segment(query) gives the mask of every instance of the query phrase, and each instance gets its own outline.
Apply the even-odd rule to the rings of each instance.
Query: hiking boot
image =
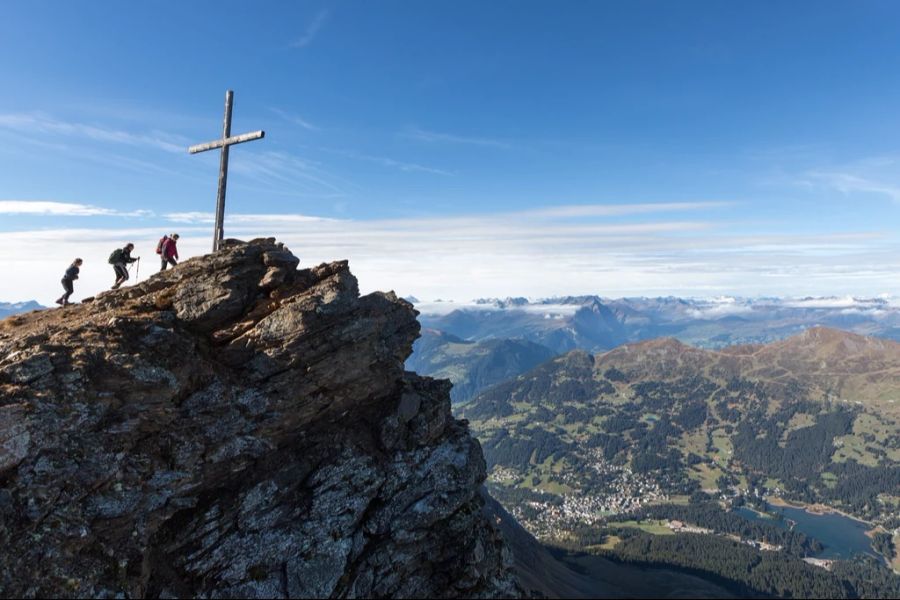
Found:
[[[64,305],[63,301],[60,297],[60,299],[56,299],[55,302],[56,303],[62,306],[63,305]]]

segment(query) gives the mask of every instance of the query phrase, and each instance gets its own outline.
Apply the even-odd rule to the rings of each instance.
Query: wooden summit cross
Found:
[[[266,133],[261,130],[231,137],[231,123],[233,100],[233,91],[227,89],[225,99],[225,109],[223,135],[221,139],[188,147],[189,154],[193,154],[217,148],[221,148],[220,168],[219,172],[216,214],[212,251],[216,251],[220,248],[224,235],[224,214],[229,148],[232,145],[263,138]]]

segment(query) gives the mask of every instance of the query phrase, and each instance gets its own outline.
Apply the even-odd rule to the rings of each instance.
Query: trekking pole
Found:
[[[140,261],[140,257],[138,257],[137,260],[136,269],[135,282],[138,282],[139,280],[139,271]]]

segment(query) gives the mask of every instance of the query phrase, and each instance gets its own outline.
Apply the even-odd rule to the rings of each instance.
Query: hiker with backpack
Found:
[[[76,258],[66,271],[61,281],[65,292],[60,298],[55,301],[58,304],[62,306],[66,306],[70,304],[69,300],[70,295],[74,292],[73,283],[75,279],[78,279],[80,267],[83,263],[82,258]]]
[[[165,271],[169,265],[176,266],[178,257],[177,246],[177,241],[179,237],[178,233],[174,233],[169,236],[164,236],[159,241],[157,246],[156,253],[160,255],[161,261],[161,267],[160,272]]]
[[[116,280],[111,289],[118,289],[122,283],[129,279],[129,273],[126,265],[137,261],[141,257],[131,257],[131,252],[134,248],[134,244],[128,243],[124,248],[118,249],[112,252],[108,260],[109,264],[113,265],[116,276]]]

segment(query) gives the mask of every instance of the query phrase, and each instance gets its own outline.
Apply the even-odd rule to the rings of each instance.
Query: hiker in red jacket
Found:
[[[160,241],[161,271],[166,270],[169,265],[176,266],[178,257],[177,246],[177,241],[179,237],[178,233],[174,233],[170,236],[166,236]]]

